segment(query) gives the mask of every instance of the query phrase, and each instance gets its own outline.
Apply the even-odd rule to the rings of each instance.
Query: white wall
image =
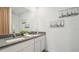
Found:
[[[70,51],[72,51],[77,52],[75,51],[79,52],[79,15],[77,16],[72,17],[68,18],[65,18],[65,20],[67,20],[69,24],[68,26],[70,30],[69,41]]]
[[[70,17],[66,18],[62,18],[65,22],[65,27],[63,28],[50,28],[49,26],[49,22],[52,20],[60,20],[58,17],[58,11],[61,9],[66,9],[64,8],[59,8],[55,7],[57,8],[39,8],[39,15],[40,25],[39,30],[41,31],[45,31],[47,34],[47,41],[48,51],[56,51],[60,52],[73,51],[79,51],[79,25],[78,27],[79,23],[79,16]]]
[[[10,13],[9,18],[9,25],[10,23],[9,28],[9,32],[11,35],[12,31],[12,8],[9,8],[9,15]]]

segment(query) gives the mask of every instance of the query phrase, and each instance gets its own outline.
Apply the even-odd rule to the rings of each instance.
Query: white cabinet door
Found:
[[[19,43],[6,47],[2,49],[0,49],[0,52],[17,52],[26,47],[32,45],[34,45],[34,40],[30,40],[23,42]]]
[[[35,52],[41,52],[40,40],[39,36],[38,38],[35,39]]]
[[[23,46],[19,46],[19,44],[13,44],[15,45],[8,46],[4,48],[0,49],[0,52],[16,52],[23,48]]]
[[[18,52],[34,52],[34,45],[30,45],[30,46],[24,48],[20,51]]]
[[[45,36],[41,36],[43,37],[40,37],[41,41],[41,50],[42,52],[45,48],[45,44],[46,40],[45,42]]]
[[[45,36],[42,36],[35,39],[35,52],[40,52],[44,50],[45,49],[45,45],[46,41],[45,40]]]
[[[40,47],[40,42],[41,41],[35,43],[35,52],[41,52]]]

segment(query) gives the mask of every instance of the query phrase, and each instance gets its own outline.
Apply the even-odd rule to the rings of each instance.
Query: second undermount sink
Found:
[[[20,38],[16,38],[8,40],[5,41],[9,43],[11,42],[15,42],[20,41],[26,39],[22,37]]]

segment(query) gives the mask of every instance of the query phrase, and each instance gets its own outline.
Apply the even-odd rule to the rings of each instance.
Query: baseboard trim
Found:
[[[42,52],[48,52],[48,51],[44,49]]]

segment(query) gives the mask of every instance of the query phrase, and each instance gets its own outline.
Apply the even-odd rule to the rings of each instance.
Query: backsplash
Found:
[[[13,34],[8,34],[4,35],[0,35],[0,39],[7,38],[13,38]],[[16,36],[20,36],[20,34],[18,33],[16,33]]]

